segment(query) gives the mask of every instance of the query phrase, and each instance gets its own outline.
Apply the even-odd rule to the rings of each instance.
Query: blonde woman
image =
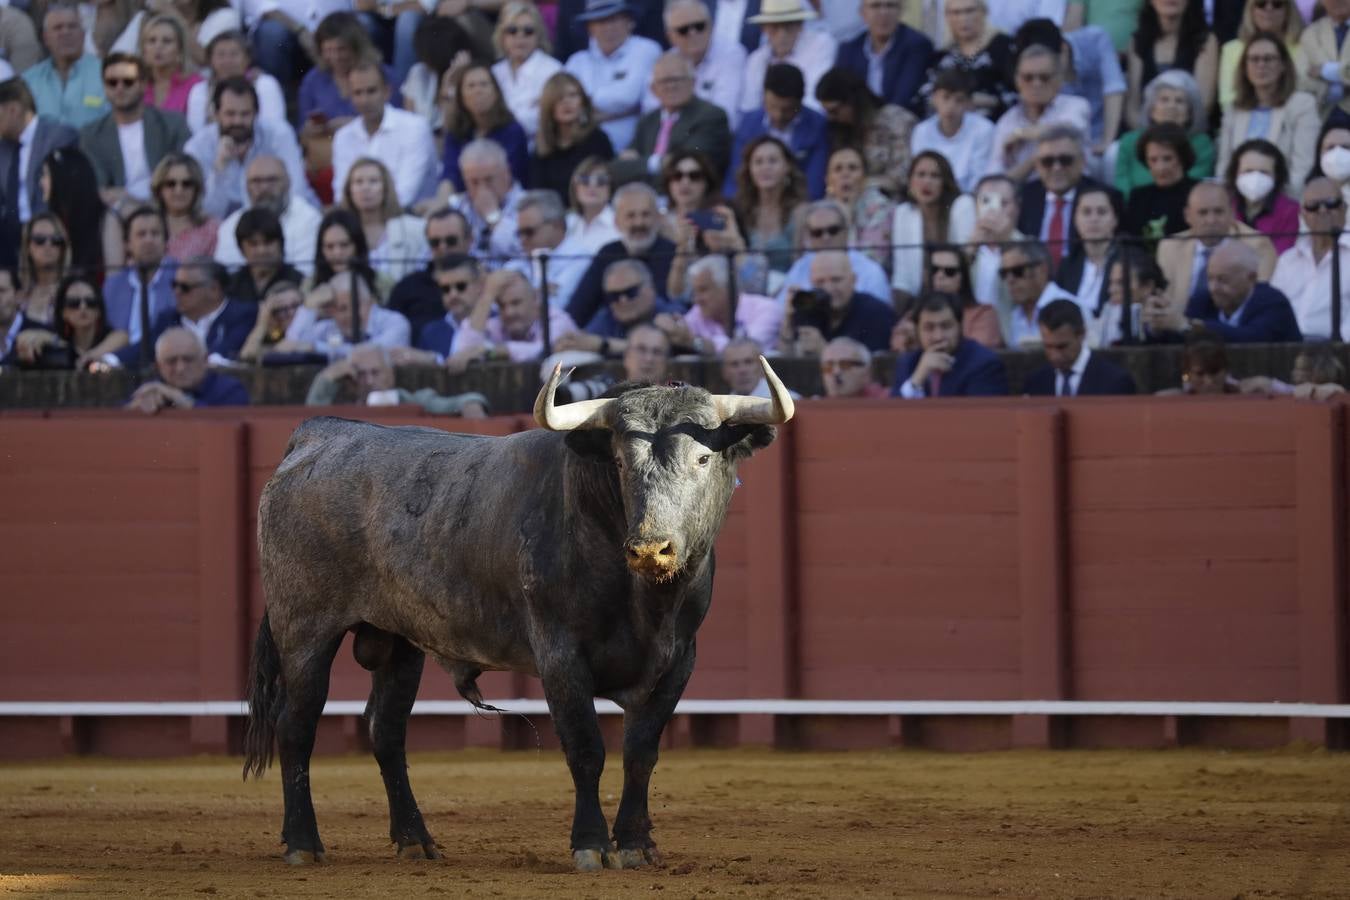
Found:
[[[419,269],[425,263],[428,252],[424,234],[425,223],[423,219],[402,213],[392,175],[383,163],[365,156],[351,166],[343,191],[341,205],[359,218],[366,244],[370,248],[369,263],[376,273],[394,282]]]
[[[563,67],[550,53],[550,43],[541,15],[535,3],[524,0],[511,0],[502,9],[492,40],[499,59],[491,68],[507,105],[515,119],[532,140],[538,130],[540,97],[546,82]]]
[[[544,85],[540,99],[534,147],[529,159],[528,182],[532,188],[553,190],[561,196],[567,196],[573,175],[582,161],[592,157],[609,160],[615,155],[611,142],[599,123],[588,96],[578,79],[566,72],[557,72]]]
[[[1232,106],[1224,112],[1219,136],[1216,172],[1224,173],[1236,148],[1252,139],[1266,139],[1278,149],[1288,164],[1289,176],[1288,191],[1294,197],[1300,196],[1305,178],[1313,165],[1316,144],[1321,124],[1313,95],[1296,90],[1297,72],[1287,46],[1279,36],[1259,31],[1247,42],[1235,80],[1236,94]]]
[[[168,256],[181,260],[202,256],[215,256],[219,220],[202,214],[202,199],[205,193],[203,172],[195,159],[189,155],[174,152],[165,156],[156,167],[151,178],[152,197],[164,214],[168,229],[166,252]]]
[[[173,14],[160,14],[147,19],[140,33],[140,56],[145,63],[148,74],[145,104],[185,116],[189,94],[193,86],[203,80],[201,75],[190,68],[186,30],[181,20]]]
[[[1246,0],[1237,37],[1223,44],[1220,52],[1218,92],[1220,106],[1226,111],[1237,97],[1236,79],[1246,45],[1257,32],[1266,32],[1281,36],[1295,63],[1296,71],[1302,73],[1306,67],[1302,62],[1299,45],[1304,25],[1302,17],[1292,0]]]

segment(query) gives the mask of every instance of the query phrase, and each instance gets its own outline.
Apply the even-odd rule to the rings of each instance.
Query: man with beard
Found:
[[[191,137],[184,150],[196,159],[205,173],[206,189],[202,205],[204,214],[224,218],[244,205],[247,197],[244,172],[251,162],[260,156],[271,155],[281,160],[288,174],[291,190],[313,199],[306,181],[300,149],[293,132],[288,125],[257,119],[258,101],[256,91],[247,79],[243,76],[221,80],[212,92],[217,119]]]
[[[281,160],[272,155],[258,155],[245,168],[245,185],[250,205],[235,211],[222,222],[219,229],[215,257],[221,264],[233,269],[244,265],[247,261],[237,237],[238,226],[245,212],[250,209],[266,210],[276,215],[281,227],[284,259],[305,275],[313,272],[313,246],[322,218],[321,213],[303,197],[292,194],[289,172]]]
[[[621,238],[602,247],[591,265],[582,277],[567,306],[568,315],[581,327],[586,327],[604,307],[603,280],[609,264],[622,259],[638,259],[646,264],[655,285],[666,286],[675,247],[674,243],[658,234],[659,216],[656,191],[644,183],[634,182],[617,189],[614,196],[615,222]]]

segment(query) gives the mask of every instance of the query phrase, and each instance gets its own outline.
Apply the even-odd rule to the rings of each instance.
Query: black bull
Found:
[[[648,787],[661,735],[693,670],[696,632],[710,605],[715,565],[713,547],[734,488],[737,463],[773,440],[773,425],[792,417],[792,399],[762,357],[774,399],[716,396],[696,387],[639,387],[610,398],[554,407],[557,370],[536,401],[535,418],[547,428],[499,438],[452,434],[426,428],[392,428],[329,418],[311,419],[297,429],[259,504],[259,550],[267,607],[254,647],[244,773],[260,774],[270,765],[275,741],[283,771],[285,860],[295,864],[323,861],[307,773],[318,720],[327,699],[330,666],[346,632],[355,631],[355,657],[373,675],[366,719],[390,806],[390,836],[402,857],[439,857],[409,786],[404,748],[407,724],[427,654],[451,673],[464,699],[483,705],[475,680],[483,670],[511,670],[539,677],[576,789],[571,845],[576,868],[631,867],[658,860],[648,813]],[[606,697],[624,709],[624,786],[611,840],[597,794],[605,753],[593,702]]]

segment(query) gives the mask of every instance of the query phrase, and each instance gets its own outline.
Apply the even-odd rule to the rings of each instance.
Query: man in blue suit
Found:
[[[902,0],[861,0],[860,12],[867,29],[862,35],[840,45],[836,59],[836,66],[849,69],[865,79],[869,88],[886,102],[908,108],[921,118],[926,118],[928,112],[919,91],[926,79],[928,63],[934,52],[933,44],[926,36],[900,23]]]
[[[203,407],[247,405],[249,401],[247,390],[242,383],[233,377],[209,370],[206,350],[195,334],[187,328],[179,326],[167,329],[155,342],[155,357],[158,379],[145,382],[133,393],[125,408],[152,415],[164,409],[187,409]]]
[[[745,162],[743,155],[747,146],[757,138],[766,134],[774,136],[788,146],[806,177],[809,199],[816,200],[824,195],[826,166],[829,154],[826,118],[819,113],[803,106],[805,83],[801,70],[789,63],[770,65],[766,71],[764,89],[764,107],[745,114],[736,130],[731,162],[726,175],[723,192],[728,197],[736,195],[736,174]]]
[[[1283,293],[1266,283],[1257,283],[1260,256],[1247,242],[1229,240],[1210,254],[1207,271],[1207,291],[1201,290],[1190,298],[1183,317],[1156,310],[1146,310],[1146,321],[1151,332],[1183,332],[1198,328],[1220,335],[1229,343],[1298,342],[1303,339],[1292,306]]]
[[[891,396],[909,399],[964,396],[1006,396],[1009,392],[1004,364],[995,353],[973,341],[962,337],[961,318],[957,299],[949,294],[931,293],[920,298],[916,312],[917,328],[921,349],[904,355],[898,362]]]
[[[172,287],[175,299],[175,308],[161,311],[151,324],[151,345],[170,328],[185,327],[202,342],[209,357],[235,359],[256,322],[257,306],[225,298],[225,287],[228,277],[225,268],[208,257],[198,257],[181,264],[173,274]],[[141,355],[140,344],[130,344],[117,353],[124,367],[136,365]]]
[[[1030,374],[1023,385],[1026,395],[1042,396],[1131,395],[1136,393],[1136,384],[1127,371],[1088,348],[1085,341],[1085,324],[1081,308],[1074,300],[1058,299],[1050,302],[1039,311],[1037,320],[1048,364]]]

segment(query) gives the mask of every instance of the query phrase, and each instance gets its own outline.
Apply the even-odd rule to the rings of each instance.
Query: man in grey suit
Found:
[[[652,68],[651,88],[661,107],[642,116],[638,123],[632,145],[620,155],[613,168],[616,180],[625,182],[648,179],[654,182],[660,174],[663,158],[671,152],[689,150],[701,152],[712,164],[719,180],[707,187],[715,191],[730,162],[732,138],[726,114],[718,105],[696,98],[694,72],[687,59],[674,50],[664,54]]]
[[[37,115],[34,99],[26,83],[19,77],[0,82],[0,266],[14,266],[17,261],[17,249],[23,224],[47,208],[38,183],[42,164],[49,152],[75,143],[78,137],[73,129],[58,122]]]
[[[170,153],[180,151],[191,135],[183,116],[145,105],[146,71],[139,57],[123,53],[111,53],[103,61],[102,68],[105,93],[112,111],[81,129],[80,146],[92,163],[104,203],[113,207],[123,204],[134,205],[152,200],[150,182],[155,168],[163,157]]]

